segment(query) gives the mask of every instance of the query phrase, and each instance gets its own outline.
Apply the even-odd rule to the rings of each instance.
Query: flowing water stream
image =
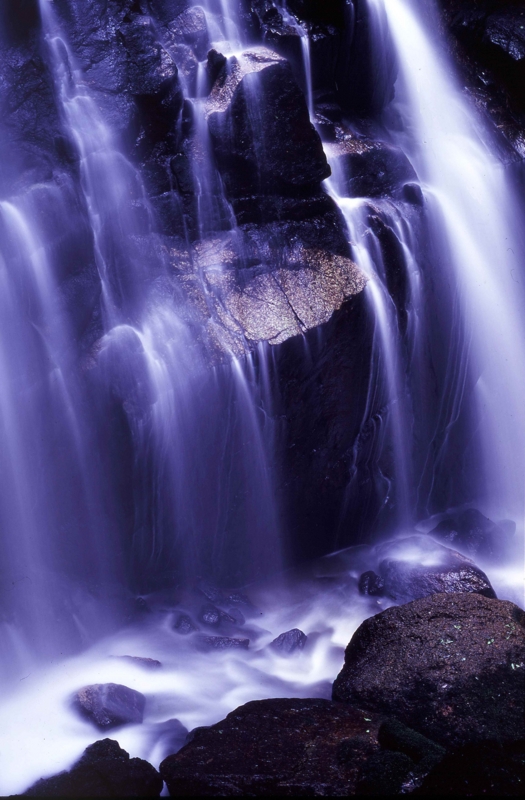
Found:
[[[0,623],[2,695],[0,702],[0,794],[21,791],[36,779],[68,767],[97,733],[70,709],[70,694],[86,683],[120,682],[147,695],[145,724],[120,728],[114,735],[129,753],[157,763],[184,742],[183,729],[214,723],[242,702],[268,696],[328,697],[347,642],[359,623],[390,603],[357,594],[357,578],[374,561],[374,547],[353,548],[282,575],[284,538],[278,496],[279,423],[273,350],[265,343],[244,359],[235,354],[211,368],[200,329],[187,314],[152,226],[153,216],[140,175],[122,154],[118,139],[97,106],[49,0],[41,0],[46,51],[62,123],[78,162],[78,183],[42,184],[0,201],[0,437],[3,613]],[[367,299],[375,330],[368,409],[383,395],[384,416],[376,422],[377,452],[390,451],[395,469],[379,474],[384,508],[393,508],[390,528],[403,535],[419,521],[455,505],[455,483],[468,479],[469,500],[494,519],[512,518],[523,536],[525,481],[525,343],[520,200],[513,193],[483,123],[463,95],[432,32],[432,3],[426,4],[424,19],[415,0],[369,0],[374,51],[381,62],[386,34],[392,39],[399,69],[395,95],[382,120],[382,136],[406,154],[417,173],[424,196],[433,260],[422,261],[404,202],[373,201],[397,238],[410,290],[404,316],[391,296],[378,238],[370,228],[370,199],[345,196],[345,181],[335,165],[325,188],[343,212],[354,259],[368,276]],[[102,291],[96,359],[86,357],[78,371],[69,319],[59,301],[51,226],[82,234]],[[212,160],[206,120],[204,59],[199,66],[193,102],[197,148],[191,164],[201,240],[223,224],[235,237],[235,220]],[[250,638],[250,648],[209,654],[174,630],[179,613],[199,614],[197,604],[217,590],[204,588],[199,602],[187,587],[203,576],[225,586],[249,585],[249,603],[232,596],[216,601],[231,615],[229,634]],[[228,55],[244,47],[235,2],[203,2],[212,45]],[[499,596],[523,603],[521,550],[516,545],[513,565],[483,564]],[[267,646],[277,634],[296,626],[309,635],[305,649],[287,661]],[[300,36],[310,115],[315,107],[307,30],[283,11]],[[431,342],[439,339],[439,392],[429,391]],[[163,669],[148,671],[116,657],[128,655],[159,659]],[[457,453],[467,442],[466,455],[458,467]]]

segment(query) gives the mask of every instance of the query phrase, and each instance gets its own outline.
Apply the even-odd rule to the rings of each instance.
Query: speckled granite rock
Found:
[[[363,762],[378,749],[377,736],[380,718],[353,708],[318,699],[274,699],[250,702],[237,709],[216,725],[198,730],[194,738],[178,753],[162,761],[160,771],[172,796],[211,796],[215,795],[238,796],[344,796],[353,793]]]
[[[478,594],[438,594],[397,607],[391,608],[365,621],[357,630],[346,649],[344,666],[333,686],[333,699],[396,716],[401,721],[445,746],[456,747],[468,742],[492,738],[515,740],[525,735],[525,613],[511,602],[485,598]]]

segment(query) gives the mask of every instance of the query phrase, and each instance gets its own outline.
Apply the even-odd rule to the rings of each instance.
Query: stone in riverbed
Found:
[[[482,514],[476,509],[472,508],[463,511],[441,520],[435,528],[430,531],[430,535],[446,543],[465,550],[471,557],[480,556],[493,559],[506,552],[513,537],[513,528],[508,525],[498,525]]]
[[[193,622],[190,616],[186,614],[180,614],[177,618],[173,627],[176,632],[182,635],[187,635],[197,630],[196,626]]]
[[[299,629],[295,628],[281,634],[271,642],[270,647],[284,657],[303,649],[307,640],[307,636]]]
[[[248,649],[250,640],[246,638],[241,638],[221,636],[203,636],[199,638],[198,644],[200,649],[209,651],[214,650],[222,651],[234,649]]]
[[[105,739],[88,746],[80,759],[69,772],[63,772],[49,778],[39,780],[23,793],[23,796],[42,797],[159,797],[163,784],[160,774],[150,763],[138,758],[130,758],[128,753],[119,746],[117,741]]]
[[[140,657],[134,656],[125,655],[121,656],[114,656],[120,660],[124,660],[133,665],[145,669],[157,669],[162,667],[161,662],[155,659],[150,658],[146,657]]]
[[[333,686],[333,699],[394,716],[417,731],[447,747],[456,747],[468,742],[491,738],[507,741],[525,737],[525,614],[515,604],[472,594],[438,594],[387,610],[365,621],[357,630],[346,649],[344,666]]]
[[[379,587],[382,582],[382,594],[398,602],[405,602],[440,593],[465,593],[474,592],[490,598],[496,598],[495,593],[486,574],[481,570],[468,558],[453,550],[444,547],[424,536],[413,536],[383,545],[379,550],[381,558],[378,568],[379,575],[373,572],[362,574],[359,583],[360,592],[372,595],[371,591],[362,591],[362,586],[366,590],[368,584],[379,592]]]
[[[191,741],[176,754],[163,761],[159,768],[172,796],[249,795],[271,795],[334,796],[352,794],[363,763],[377,748],[377,732],[380,721],[379,716],[320,699],[273,699],[249,702],[237,709],[216,725],[199,730]],[[341,746],[348,757],[341,759]]]
[[[82,714],[86,716],[100,728],[108,728],[126,724],[133,724],[142,723],[146,699],[142,694],[123,685],[110,683],[85,686],[76,693],[73,700],[73,704]]]

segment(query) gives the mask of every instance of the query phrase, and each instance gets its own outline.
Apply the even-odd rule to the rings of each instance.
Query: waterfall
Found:
[[[393,113],[403,114],[403,128],[392,136],[409,154],[424,185],[433,218],[435,237],[441,248],[441,264],[456,292],[453,302],[457,303],[463,329],[461,333],[468,349],[467,381],[473,382],[473,428],[483,450],[483,483],[480,499],[488,513],[524,519],[525,431],[520,411],[525,395],[525,356],[524,297],[519,271],[523,256],[523,244],[519,235],[522,209],[510,186],[502,165],[490,152],[491,142],[476,111],[470,107],[426,33],[415,4],[401,0],[385,0],[385,7],[398,55],[400,71]],[[461,375],[464,369],[457,370],[452,352],[448,369]],[[430,24],[434,18],[430,7]]]
[[[128,35],[150,36],[151,49],[134,60],[121,54],[126,80],[104,74],[104,40],[87,59],[79,46],[83,4],[70,0],[40,0],[41,27],[32,32],[41,79],[54,114],[53,148],[40,172],[0,122],[1,152],[15,155],[0,173],[0,645],[0,793],[21,791],[38,778],[68,767],[99,733],[71,709],[71,695],[89,683],[119,682],[147,695],[146,721],[117,730],[121,746],[157,765],[169,748],[165,726],[176,717],[188,729],[214,723],[242,702],[269,697],[327,697],[350,635],[363,620],[394,602],[358,593],[359,577],[377,563],[376,542],[430,528],[447,513],[475,506],[495,520],[514,519],[522,535],[525,494],[525,303],[522,282],[521,202],[493,151],[493,133],[462,90],[440,42],[433,1],[381,0],[344,4],[342,15],[351,31],[331,33],[341,49],[329,67],[339,79],[359,60],[364,80],[320,94],[313,76],[319,65],[318,39],[327,33],[297,12],[302,3],[261,3],[258,29],[243,0],[205,0],[201,3],[138,2],[110,10],[120,15],[116,48]],[[264,177],[258,158],[266,147],[259,76],[282,68],[314,144],[331,168],[302,183]],[[245,78],[242,101],[253,151],[223,152],[238,133],[221,116],[236,87]],[[296,626],[308,633],[308,646],[288,661],[271,647],[276,636]],[[155,52],[160,68],[152,95],[128,76]],[[489,574],[501,597],[515,598],[516,577],[504,560]],[[291,253],[287,274],[304,283],[299,314],[277,274]],[[257,300],[256,323],[278,319],[270,333],[262,334],[243,317],[245,299]],[[371,153],[383,159],[364,179],[346,163]],[[157,103],[170,118],[163,135],[148,141]],[[399,186],[374,193],[371,181],[382,180],[394,163]],[[161,659],[162,669],[146,673],[122,656]],[[231,162],[255,173],[232,190]],[[269,8],[285,40],[268,38],[264,20]],[[307,266],[318,279],[326,255],[329,286],[306,281]],[[182,43],[174,23],[183,15],[193,45]],[[305,519],[318,501],[314,545]],[[227,649],[212,652],[206,639],[220,632]],[[355,285],[347,291],[341,274],[351,263]],[[321,238],[301,240],[305,219]],[[216,628],[203,617],[210,603],[219,615]],[[341,340],[329,336],[349,318]],[[333,364],[324,394],[325,362]],[[329,452],[318,460],[317,441]],[[186,636],[180,619],[195,626]]]

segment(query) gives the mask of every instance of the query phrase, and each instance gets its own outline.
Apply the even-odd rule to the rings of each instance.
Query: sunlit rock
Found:
[[[108,728],[126,724],[142,722],[146,699],[141,693],[122,685],[111,683],[106,684],[96,684],[84,687],[77,692],[73,700],[73,705],[85,716],[95,723],[99,728]]]
[[[333,686],[333,699],[392,715],[416,730],[447,747],[490,738],[506,741],[521,738],[525,733],[525,613],[514,604],[471,593],[467,594],[439,594],[389,609],[366,620],[357,630],[346,649],[344,666]]]

